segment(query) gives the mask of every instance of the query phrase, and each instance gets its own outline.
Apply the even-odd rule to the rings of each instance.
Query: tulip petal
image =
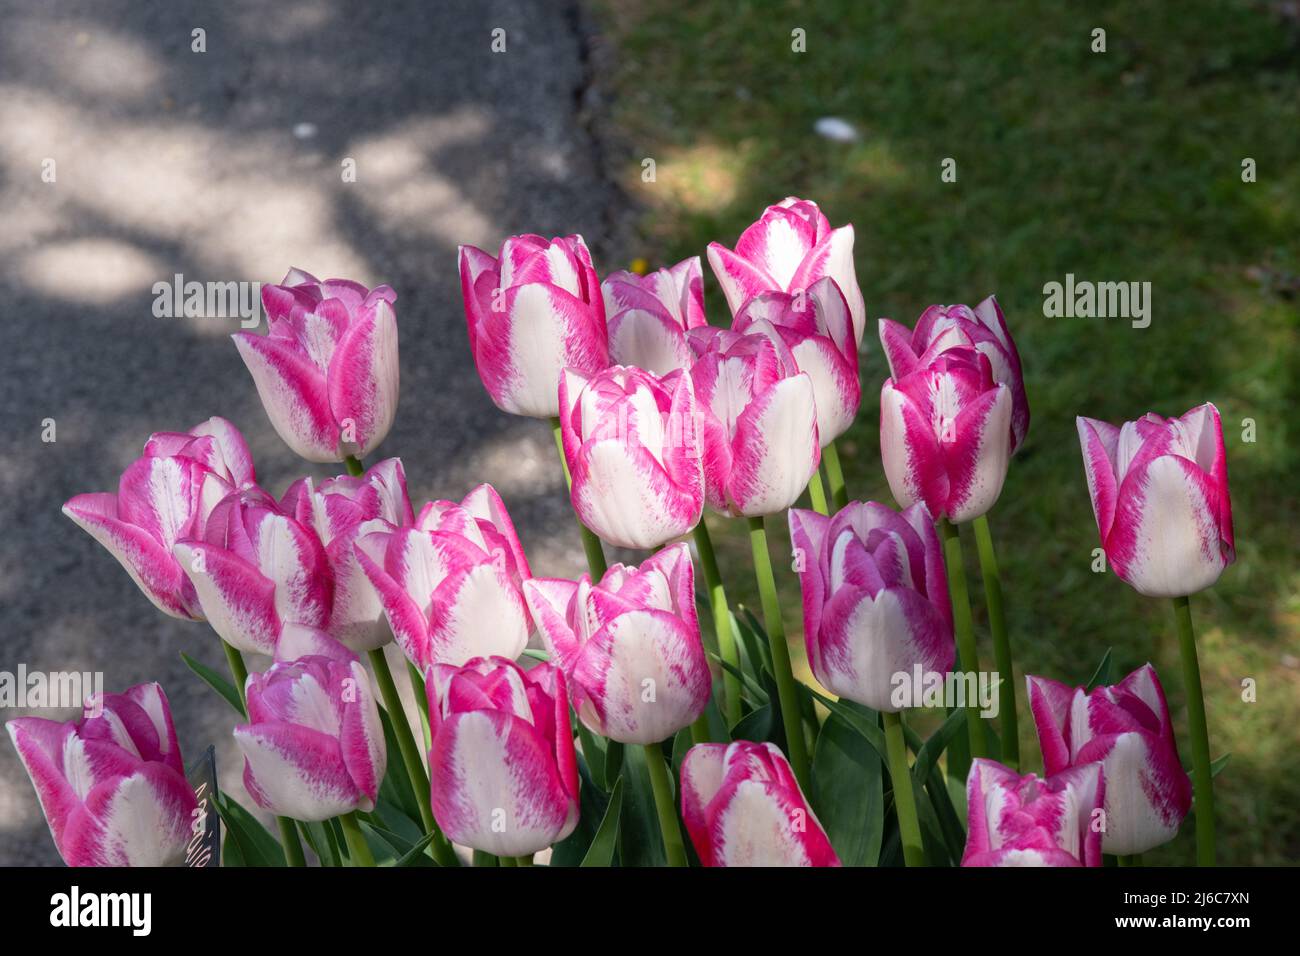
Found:
[[[616,617],[583,647],[575,662],[572,675],[575,707],[583,718],[595,718],[593,730],[613,740],[630,744],[657,744],[695,721],[708,703],[711,679],[698,630],[692,632],[677,616],[661,610],[634,610]]]
[[[243,332],[233,335],[236,345],[254,380],[260,399],[276,432],[295,453],[312,462],[335,462],[341,460],[339,449],[339,429],[330,408],[325,374],[283,339]]]
[[[398,329],[395,315],[389,303],[382,300],[349,326],[334,352],[329,365],[328,382],[329,405],[334,420],[342,430],[344,451],[362,457],[369,455],[387,435],[395,418],[399,395]]]
[[[811,379],[803,373],[781,380],[756,395],[736,419],[736,437],[732,444],[734,457],[727,487],[728,499],[738,513],[749,516],[772,514],[786,509],[798,499],[818,465],[820,457],[815,404]]]
[[[783,291],[782,286],[759,266],[716,242],[710,242],[707,251],[708,260],[726,299],[730,311],[734,314],[753,296],[765,291]]]
[[[442,723],[434,739],[430,757],[433,813],[442,831],[454,842],[501,856],[530,855],[569,835],[578,821],[568,792],[556,771],[555,758],[533,727],[523,720],[498,711],[476,710],[453,714]]]
[[[206,619],[221,638],[239,650],[252,653],[273,653],[281,622],[276,612],[276,584],[251,565],[222,548],[197,541],[185,541],[175,544],[174,553],[193,585]]]
[[[137,586],[154,605],[168,615],[184,619],[202,620],[202,612],[193,586],[172,554],[147,532],[118,518],[116,495],[95,493],[75,496],[64,505],[62,511],[115,557]]]
[[[1220,546],[1217,516],[1218,500],[1211,479],[1190,460],[1166,454],[1127,474],[1119,492],[1115,521],[1105,541],[1106,554],[1118,575],[1142,594],[1153,597],[1178,597],[1201,591],[1216,582],[1227,563]]]
[[[294,724],[271,721],[235,727],[234,738],[245,759],[244,785],[259,806],[277,815],[307,822],[318,822],[358,809],[369,810],[366,797],[359,792],[344,762],[338,740],[322,732]]]

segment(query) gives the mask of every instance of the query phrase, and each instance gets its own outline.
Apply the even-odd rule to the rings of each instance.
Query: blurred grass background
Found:
[[[729,246],[766,205],[791,194],[817,200],[833,224],[855,223],[858,274],[869,312],[859,421],[841,441],[851,496],[893,503],[879,463],[878,394],[887,369],[873,332],[880,315],[912,324],[925,305],[999,297],[1022,354],[1033,421],[990,520],[999,546],[1020,698],[1023,765],[1042,770],[1022,687],[1024,672],[1084,684],[1109,646],[1119,675],[1150,659],[1162,676],[1182,736],[1186,719],[1171,608],[1089,568],[1097,539],[1073,421],[1078,414],[1119,422],[1149,411],[1172,416],[1208,399],[1221,408],[1228,448],[1239,558],[1214,588],[1193,598],[1214,757],[1232,754],[1217,782],[1221,864],[1280,864],[1300,861],[1300,571],[1297,560],[1297,297],[1300,293],[1300,28],[1294,3],[1199,0],[1172,4],[1019,2],[994,4],[734,1],[690,6],[665,0],[598,0],[597,15],[614,48],[615,134],[630,157],[625,185],[643,205],[644,256],[655,266],[700,253],[713,238]],[[1069,272],[1089,281],[1151,281],[1154,320],[1145,330],[1122,319],[1044,318],[1042,287]],[[756,606],[747,543],[739,522],[712,520],[733,593]],[[1145,856],[1155,865],[1191,863],[1195,844],[1189,823],[1176,841]],[[992,662],[970,534],[965,537],[983,661]],[[812,132],[816,119],[846,119],[859,133],[854,143],[830,142]],[[793,635],[802,634],[796,582],[786,574],[783,606]],[[728,321],[721,293],[705,276],[713,322]],[[642,183],[640,157],[656,159],[656,182]],[[957,182],[940,182],[940,163],[955,158]],[[1242,160],[1255,159],[1258,182],[1242,183]],[[1257,684],[1257,701],[1243,702],[1240,684],[1249,677]],[[1091,52],[1094,28],[1106,30],[1106,53]],[[791,52],[791,31],[806,33],[806,53]],[[1256,422],[1256,441],[1242,441],[1244,420]],[[787,531],[772,526],[772,538],[787,548]]]

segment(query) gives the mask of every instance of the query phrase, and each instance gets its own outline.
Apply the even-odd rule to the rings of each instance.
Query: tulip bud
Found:
[[[900,379],[917,368],[926,366],[947,349],[960,346],[973,347],[990,360],[994,381],[1008,386],[1012,395],[1012,454],[1025,442],[1030,416],[1019,355],[1002,311],[994,296],[990,295],[972,309],[965,305],[932,305],[923,312],[913,331],[889,319],[879,319],[879,336],[894,379]]]
[[[360,476],[341,475],[315,485],[310,477],[293,483],[281,500],[281,508],[305,526],[315,530],[325,548],[334,583],[334,600],[326,631],[350,649],[358,653],[381,647],[393,639],[381,600],[355,555],[354,544],[362,535],[414,525],[414,516],[407,492],[406,479],[400,459],[392,458],[377,463]]]
[[[375,531],[358,536],[353,553],[376,590],[396,640],[408,659],[422,670],[433,663],[462,664],[472,658],[497,654],[512,658],[524,651],[532,626],[520,587],[531,575],[525,555],[503,501],[490,485],[477,486],[459,505],[449,501],[431,502],[422,509],[414,527]]]
[[[861,342],[865,321],[865,305],[856,277],[853,259],[854,229],[849,225],[833,229],[815,202],[789,197],[779,203],[766,208],[760,219],[742,233],[733,252],[715,241],[708,246],[708,258],[733,314],[738,314],[744,304],[756,295],[765,292],[797,293],[806,290],[823,277],[831,278],[844,296],[851,314],[855,347]]]
[[[111,553],[155,606],[171,616],[194,620],[204,619],[195,589],[173,554],[173,545],[182,538],[202,535],[211,509],[228,494],[255,485],[255,471],[244,436],[228,421],[214,416],[185,433],[154,433],[145,446],[143,455],[122,474],[117,493],[77,494],[61,510]]]
[[[1165,419],[1151,413],[1119,427],[1083,417],[1077,419],[1089,490],[1103,549],[1116,574],[1140,593],[1154,598],[1187,596],[1214,585],[1226,566],[1235,560],[1231,507],[1222,428],[1217,408],[1208,402],[1177,418]]]
[[[676,369],[688,368],[693,357],[684,334],[690,329],[706,325],[700,257],[696,256],[684,260],[675,266],[642,276],[631,272],[615,272],[606,277],[601,286],[605,312],[607,316],[610,359],[616,364],[637,367],[660,376]]]
[[[831,518],[797,508],[789,511],[791,539],[797,558],[804,608],[805,638],[810,666],[818,681],[830,691],[878,711],[897,712],[903,709],[893,699],[895,674],[911,675],[919,665],[924,673],[946,674],[952,667],[955,654],[951,608],[940,542],[923,504],[916,503],[900,514],[881,504],[853,502]]]
[[[365,457],[382,442],[394,422],[399,396],[398,331],[392,304],[397,296],[386,284],[370,290],[355,282],[339,279],[320,280],[295,268],[287,274],[282,284],[263,287],[262,296],[270,327],[266,337],[247,332],[234,333],[234,341],[255,382],[260,399],[275,430],[294,452],[312,462],[339,462],[349,455]]]
[[[482,382],[493,402],[505,412],[539,418],[552,418],[558,414],[557,388],[562,370],[569,367],[592,374],[609,365],[605,310],[598,279],[588,250],[580,235],[548,240],[534,234],[507,238],[497,258],[473,246],[460,246],[459,269],[471,350]]]
[[[560,381],[560,416],[563,448],[571,476],[571,502],[582,524],[608,543],[625,548],[652,549],[691,531],[700,521],[704,502],[703,449],[691,377],[676,371],[661,380],[638,368],[615,366],[590,377],[567,369]]]
[[[807,802],[783,753],[773,744],[739,740],[729,744],[698,744],[689,750],[681,765],[681,803],[683,820],[701,862],[708,867],[837,867],[841,864],[820,823]]]
[[[36,790],[58,851],[68,866],[183,866],[199,807],[185,776],[184,765],[166,697],[158,683],[148,683],[86,702],[86,714],[99,713],[66,723],[30,716],[9,721],[5,726]]]
[[[188,538],[177,542],[172,550],[194,586],[206,619],[221,638],[243,652],[272,654],[283,624],[293,623],[322,628],[329,620],[333,598],[333,582],[325,550],[314,531],[283,512],[269,495],[256,488],[226,496],[211,512],[201,538]]]
[[[967,783],[968,807],[968,837],[961,865],[971,867],[1012,866],[1068,867],[1101,865],[1101,831],[1104,827],[1103,809],[1107,783],[1100,762],[1069,768],[1044,780],[1032,774],[1023,776],[995,761],[977,757],[972,762]]]
[[[935,518],[946,517],[955,522],[964,522],[985,514],[996,502],[1005,479],[1010,457],[1012,397],[1009,387],[994,381],[989,359],[974,348],[952,347],[898,379],[886,379],[881,392],[881,450],[884,470],[894,498],[904,507],[921,500]]]
[[[615,563],[597,585],[586,574],[577,582],[555,579],[533,579],[524,583],[525,596],[553,661],[566,675],[575,711],[587,728],[616,741],[633,744],[657,743],[695,722],[707,705],[712,684],[695,610],[693,569],[687,545],[680,544],[664,549],[635,568]]]
[[[387,767],[386,747],[379,712],[366,669],[350,651],[321,632],[290,625],[272,666],[264,674],[250,673],[246,686],[248,723],[235,727],[234,738],[245,759],[244,785],[259,806],[275,814],[307,822],[321,821],[356,810],[372,811]]]
[[[429,754],[432,808],[437,824],[451,841],[478,850],[506,857],[530,855],[567,837],[576,827],[580,815],[578,770],[570,728],[563,673],[549,664],[541,664],[526,672],[512,661],[499,657],[471,659],[462,666],[435,664],[425,673],[432,745]]]
[[[1041,677],[1027,676],[1029,698],[1047,774],[1052,775],[1071,767],[1101,761],[1105,775],[1106,830],[1102,838],[1103,852],[1120,855],[1141,854],[1174,838],[1192,803],[1192,782],[1180,763],[1167,703],[1154,668],[1148,663],[1114,686],[1098,687],[1090,692]]]
[[[799,370],[791,353],[777,334],[743,334],[709,327],[692,330],[688,338],[698,357],[691,369],[704,440],[704,465],[707,504],[725,515],[763,516],[785,510],[802,494],[820,461],[816,406],[812,378]]]
[[[797,294],[774,292],[761,293],[748,301],[735,316],[732,327],[735,332],[777,335],[789,350],[799,371],[808,373],[813,383],[820,443],[823,448],[847,430],[855,418],[861,399],[857,348],[847,303],[833,280],[826,276]]]

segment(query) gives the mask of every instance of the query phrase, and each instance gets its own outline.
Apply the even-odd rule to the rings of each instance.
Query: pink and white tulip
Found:
[[[505,412],[539,418],[554,418],[558,413],[557,389],[562,369],[571,368],[591,374],[609,365],[605,308],[598,278],[582,236],[549,239],[530,234],[510,237],[502,245],[498,259],[472,245],[460,246],[459,267],[471,349],[481,380],[494,403]]]
[[[681,765],[681,809],[686,828],[701,862],[707,867],[840,867],[841,863],[821,825],[802,792],[784,755],[774,744],[738,741],[728,744],[700,743],[689,750]]]
[[[313,530],[282,511],[274,500],[259,488],[228,495],[212,511],[201,536],[178,540],[172,551],[195,588],[205,618],[222,639],[242,652],[273,654],[283,626],[290,623],[324,628],[331,615],[334,587],[326,550]]]
[[[601,284],[604,306],[607,317],[610,360],[615,364],[639,367],[656,375],[664,375],[675,369],[688,368],[693,357],[684,333],[691,329],[706,325],[701,264],[699,256],[684,260],[673,267],[661,269],[643,276],[623,271],[610,273]]]
[[[437,824],[452,842],[505,857],[530,855],[567,837],[579,823],[579,777],[569,721],[564,673],[547,663],[526,671],[505,657],[475,658],[460,666],[437,664],[427,670],[426,683],[432,745],[429,755],[432,808]]]
[[[29,716],[8,721],[6,728],[34,786],[58,851],[68,866],[183,866],[199,806],[188,783],[167,699],[158,683],[148,683],[86,701],[86,716],[68,723]]]
[[[1012,396],[1012,454],[1023,444],[1029,427],[1030,415],[1019,355],[1002,311],[994,296],[990,295],[973,308],[963,305],[932,305],[923,312],[912,331],[898,322],[883,318],[879,320],[879,336],[894,379],[901,378],[917,368],[927,366],[942,352],[956,346],[970,346],[990,358],[994,381],[1009,386]]]
[[[348,649],[314,629],[289,626],[267,672],[250,674],[246,684],[248,722],[234,728],[234,739],[245,759],[244,786],[259,806],[275,814],[307,822],[321,821],[356,810],[372,811],[387,767],[387,753],[379,712],[366,669]]]
[[[1101,840],[1104,852],[1120,855],[1141,854],[1174,838],[1192,803],[1192,782],[1180,763],[1166,698],[1154,668],[1148,663],[1115,685],[1095,688],[1092,692],[1039,677],[1027,676],[1030,707],[1035,721],[1046,773],[1052,775],[1071,767],[1101,761],[1105,776],[1106,828]]]
[[[799,370],[810,375],[813,383],[820,443],[824,447],[847,430],[856,416],[861,400],[857,347],[848,306],[839,288],[831,278],[823,277],[801,293],[769,292],[761,293],[746,302],[736,314],[732,328],[741,333],[775,331],[789,349]]]
[[[1235,557],[1231,507],[1222,426],[1217,408],[1208,402],[1177,418],[1166,419],[1152,413],[1119,426],[1081,417],[1077,420],[1089,490],[1103,549],[1116,574],[1140,593],[1152,597],[1183,597],[1212,586]]]
[[[578,582],[558,579],[533,579],[524,583],[525,596],[553,662],[565,673],[575,712],[588,728],[615,741],[632,744],[657,744],[693,723],[707,707],[712,682],[700,635],[694,596],[694,575],[688,545],[680,544],[664,549],[635,568],[615,563],[597,585],[585,574]]]
[[[334,599],[326,631],[350,649],[358,653],[378,648],[393,640],[381,600],[355,555],[354,544],[361,535],[414,525],[414,515],[408,495],[405,474],[400,459],[392,458],[376,463],[361,476],[341,475],[316,484],[308,477],[293,483],[281,500],[281,508],[307,527],[313,527],[325,548],[334,583]]]
[[[560,416],[563,449],[571,476],[570,500],[581,523],[611,545],[650,550],[689,532],[700,522],[704,503],[703,439],[698,421],[693,383],[687,374],[677,371],[662,379],[635,367],[615,366],[590,376],[567,369],[560,380]]]
[[[821,460],[813,379],[805,372],[800,372],[789,349],[775,336],[760,333],[744,334],[709,327],[693,330],[689,339],[698,356],[691,370],[704,438],[704,466],[707,504],[726,515],[761,516],[780,512],[795,502],[807,485]]]
[[[961,523],[985,514],[998,500],[1008,468],[1011,446],[1012,393],[1008,386],[994,381],[990,359],[972,347],[952,347],[899,378],[887,379],[881,391],[881,451],[885,473],[894,497],[904,508],[921,500],[933,516]]]
[[[852,318],[855,346],[861,342],[865,321],[865,304],[857,281],[853,257],[854,231],[852,224],[833,229],[815,202],[789,197],[777,204],[767,207],[760,218],[742,233],[733,252],[715,241],[708,246],[709,261],[734,316],[750,298],[764,292],[798,293],[811,287],[819,278],[828,277],[835,281],[846,301]]]
[[[354,546],[355,557],[375,588],[397,643],[409,660],[422,670],[434,663],[461,665],[472,658],[497,655],[514,659],[523,651],[533,626],[520,587],[531,575],[524,552],[503,501],[491,486],[484,484],[471,491],[460,504],[448,501],[431,502],[422,509],[413,527],[401,527],[359,535]]]
[[[1092,867],[1101,866],[1101,823],[1107,784],[1100,762],[1069,768],[1044,780],[1032,774],[1023,776],[995,761],[976,757],[971,766],[967,782],[968,810],[968,837],[961,865],[968,867]]]
[[[173,545],[184,537],[201,536],[209,514],[222,497],[256,483],[253,463],[245,439],[231,423],[215,416],[184,433],[156,432],[146,443],[143,456],[131,464],[121,476],[117,493],[95,493],[76,495],[61,510],[114,556],[149,600],[163,612],[178,618],[201,620],[203,615],[196,592],[173,553]]]
[[[294,452],[312,462],[339,462],[349,455],[365,457],[384,440],[395,418],[399,394],[398,330],[393,305],[396,295],[386,284],[370,290],[358,283],[342,279],[321,280],[293,268],[280,285],[263,286],[262,297],[268,318],[268,335],[238,332],[233,339],[254,380],[260,399],[275,430]]]
[[[940,541],[924,505],[915,503],[900,514],[881,504],[853,502],[832,517],[800,509],[790,509],[789,523],[803,599],[806,642],[810,667],[820,683],[836,694],[876,710],[893,713],[905,709],[894,697],[894,675],[912,675],[918,665],[924,674],[947,674],[955,657],[952,614]]]

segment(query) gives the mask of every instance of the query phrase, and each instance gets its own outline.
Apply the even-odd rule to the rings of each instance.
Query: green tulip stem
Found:
[[[898,713],[882,712],[889,768],[905,863],[906,867],[924,867],[926,863],[902,724],[902,715]]]
[[[685,867],[689,865],[685,851],[677,818],[671,776],[663,755],[662,745],[658,744],[648,744],[643,747],[652,787],[659,825],[662,835],[668,865],[672,867]]]
[[[392,674],[385,657],[383,648],[368,651],[368,656],[397,742],[401,757],[414,792],[425,831],[434,835],[430,847],[435,861],[441,866],[456,866],[458,862],[451,845],[440,831],[432,812],[429,778],[424,767]]]
[[[837,448],[835,441],[831,441],[822,451],[822,460],[826,470],[827,478],[832,501],[837,511],[843,509],[849,502],[845,481]]]
[[[979,674],[979,664],[959,530],[948,519],[944,518],[938,522],[943,541],[960,669],[966,673]],[[980,705],[975,695],[968,695],[965,705],[971,758],[986,757],[985,738],[980,716]]]
[[[805,794],[810,793],[809,762],[803,732],[801,713],[772,567],[763,516],[748,518],[754,567],[777,685],[788,754],[795,777]]]
[[[727,597],[711,539],[705,521],[702,517],[693,532],[710,600],[719,655],[734,671],[724,668],[722,676],[723,688],[721,707],[728,728],[735,726],[741,719],[741,687],[739,678],[740,660]]]
[[[999,711],[1002,723],[1001,756],[1003,763],[1015,770],[1019,769],[1018,721],[1013,663],[1003,608],[1003,598],[999,569],[990,529],[986,516],[980,515],[973,523],[994,650],[995,663],[999,673]]]
[[[375,863],[373,856],[362,831],[355,810],[338,816],[349,851],[349,855],[354,866],[373,867]]]
[[[1188,712],[1192,756],[1195,820],[1197,843],[1197,866],[1214,866],[1216,861],[1215,832],[1215,809],[1207,721],[1197,652],[1188,596],[1173,598],[1183,672],[1184,691]]]

